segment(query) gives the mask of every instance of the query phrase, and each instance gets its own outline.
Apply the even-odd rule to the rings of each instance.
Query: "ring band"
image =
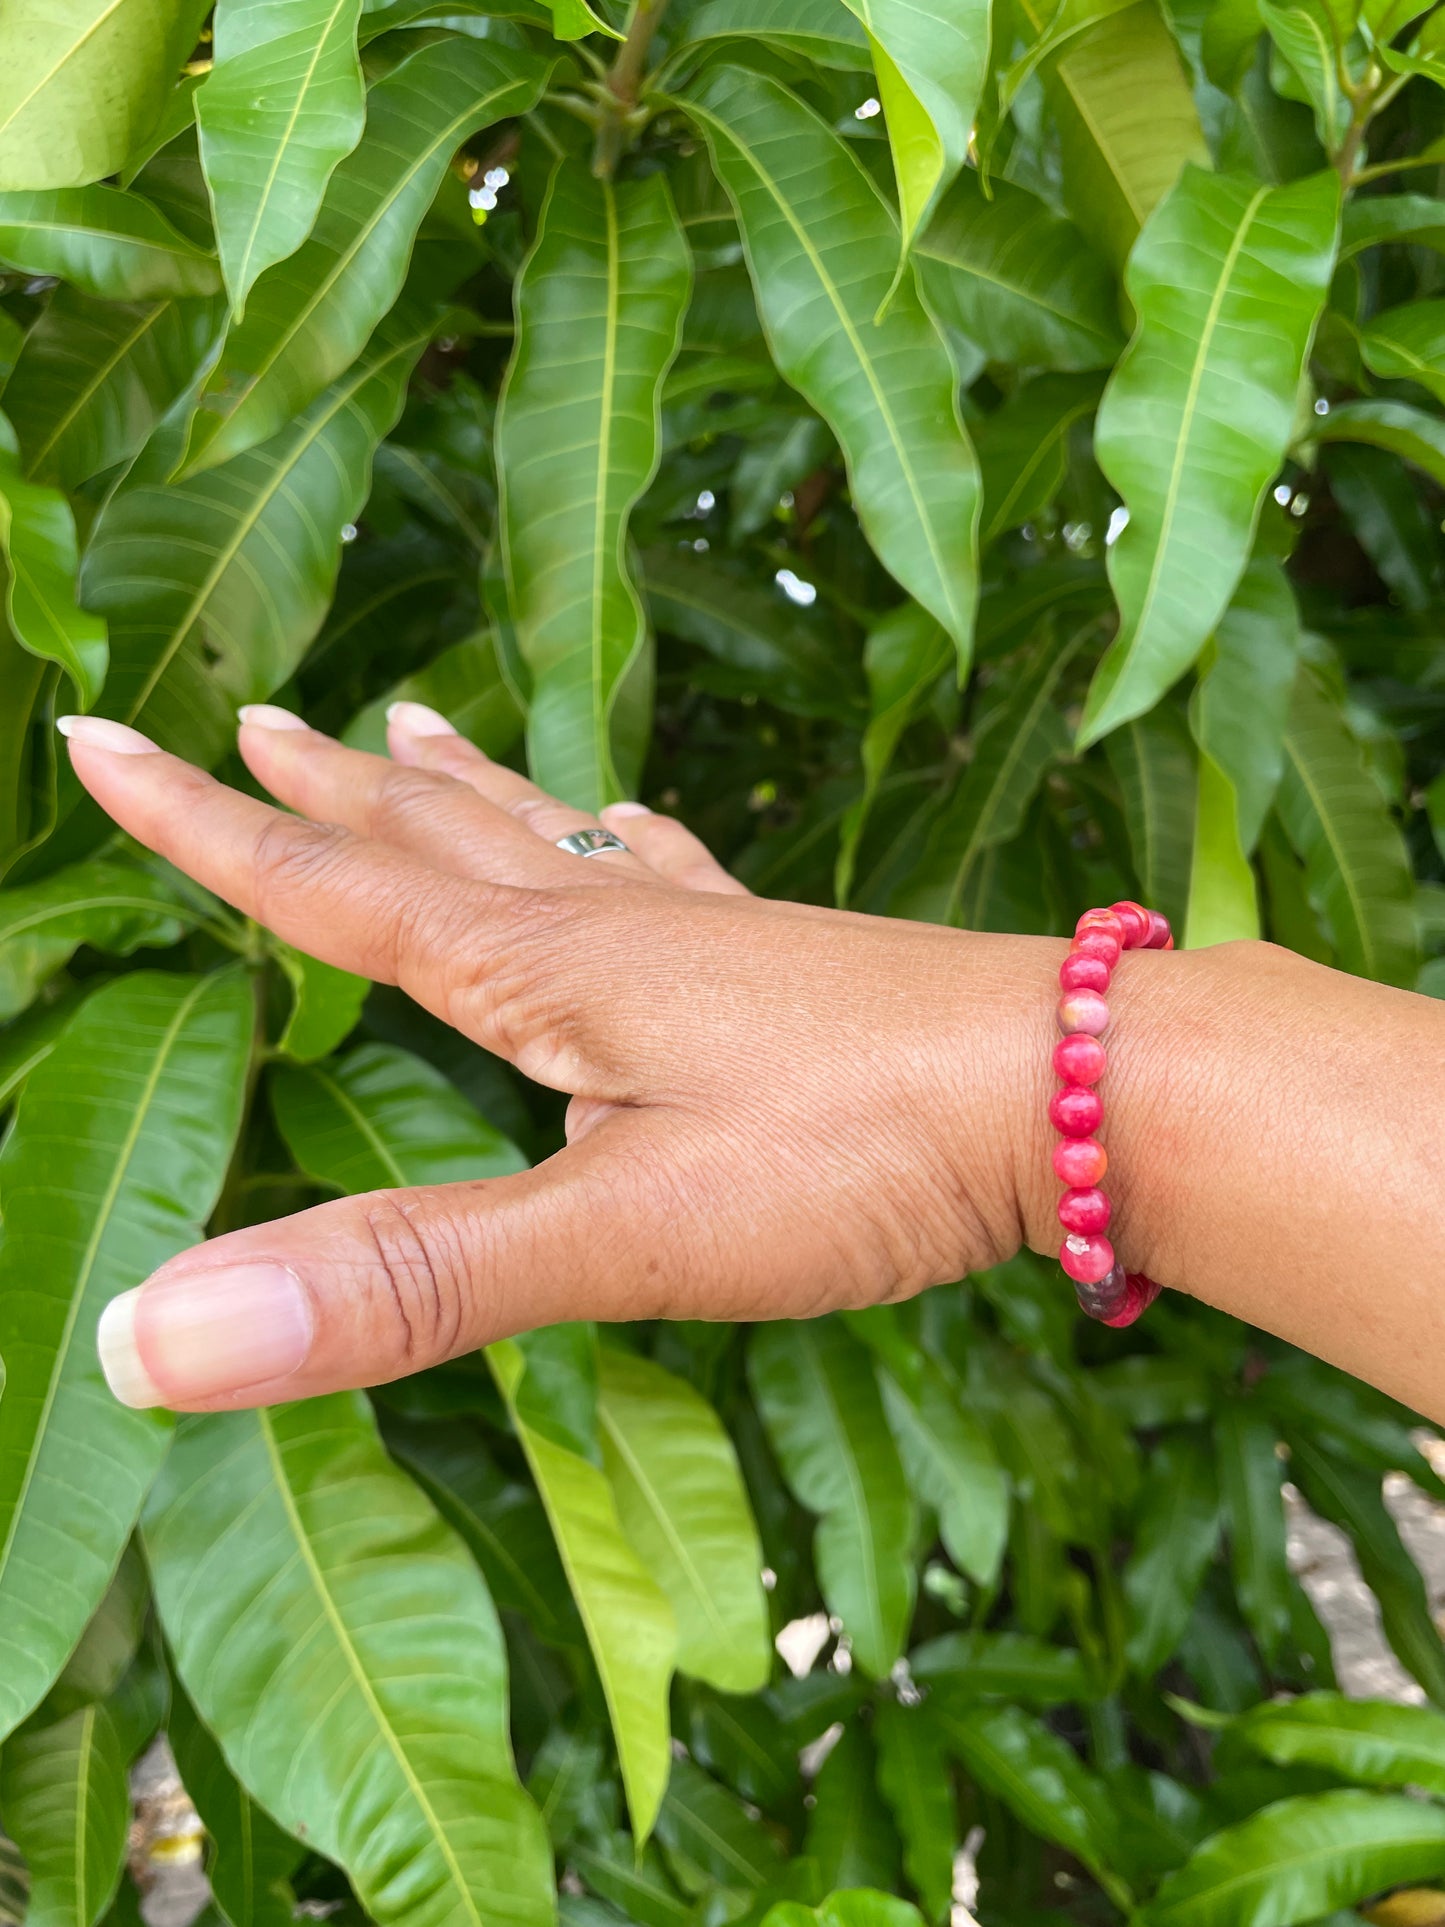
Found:
[[[582,829],[568,834],[556,840],[556,847],[570,854],[586,857],[612,852],[630,853],[627,845],[610,831],[603,829]]]

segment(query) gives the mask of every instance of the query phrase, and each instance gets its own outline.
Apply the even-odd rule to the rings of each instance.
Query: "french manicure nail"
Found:
[[[140,755],[158,752],[158,746],[138,731],[111,719],[88,715],[67,715],[57,719],[56,727],[61,734],[71,741],[125,755]]]
[[[428,706],[412,701],[397,701],[388,706],[386,717],[388,724],[407,734],[419,737],[457,734],[452,724],[438,712]]]
[[[237,714],[241,723],[275,731],[304,731],[309,728],[302,718],[278,706],[267,703],[247,704],[239,708]]]
[[[312,1346],[313,1324],[310,1303],[297,1275],[279,1264],[253,1263],[154,1281],[117,1297],[104,1308],[97,1333],[100,1362],[111,1391],[123,1404],[135,1408],[185,1404],[240,1391],[290,1376],[303,1364]]]
[[[599,813],[603,819],[613,817],[620,818],[633,818],[654,813],[645,804],[634,801],[623,801],[605,806]]]

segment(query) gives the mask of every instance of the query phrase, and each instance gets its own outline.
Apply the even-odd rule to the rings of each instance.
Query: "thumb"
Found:
[[[632,1177],[648,1161],[616,1157],[599,1132],[526,1173],[472,1183],[373,1192],[320,1205],[295,1216],[224,1235],[167,1263],[144,1284],[112,1301],[99,1322],[99,1357],[112,1392],[129,1406],[211,1411],[288,1401],[387,1381],[447,1360],[499,1337],[566,1319],[634,1315],[641,1273],[657,1262]]]

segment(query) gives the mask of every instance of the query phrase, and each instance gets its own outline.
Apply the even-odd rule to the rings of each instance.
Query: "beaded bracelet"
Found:
[[[1142,1274],[1126,1272],[1105,1234],[1113,1208],[1099,1184],[1107,1168],[1107,1152],[1093,1135],[1103,1119],[1103,1104],[1095,1088],[1108,1061],[1100,1039],[1111,1019],[1105,996],[1113,968],[1125,948],[1173,949],[1173,937],[1166,917],[1125,900],[1105,909],[1088,910],[1079,919],[1071,950],[1059,973],[1063,994],[1058,1005],[1058,1026],[1063,1035],[1053,1053],[1053,1067],[1065,1086],[1052,1097],[1048,1115],[1061,1136],[1052,1156],[1055,1172],[1067,1187],[1057,1209],[1067,1234],[1060,1250],[1060,1264],[1073,1282],[1080,1307],[1089,1316],[1116,1329],[1132,1324],[1159,1294],[1160,1286]]]

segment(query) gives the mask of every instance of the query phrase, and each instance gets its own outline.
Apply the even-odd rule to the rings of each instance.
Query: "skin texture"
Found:
[[[555,838],[597,822],[489,761],[431,712],[400,704],[389,730],[390,760],[353,751],[271,709],[247,711],[239,748],[252,773],[293,815],[244,796],[113,725],[70,724],[77,776],[122,828],[291,943],[405,992],[531,1078],[571,1094],[565,1150],[522,1176],[342,1200],[216,1239],[173,1260],[124,1302],[101,1339],[112,1381],[128,1400],[199,1411],[297,1398],[398,1377],[521,1329],[566,1319],[803,1317],[905,1297],[1031,1247],[1056,1252],[1061,1236],[1048,1114],[1062,941],[962,932],[752,898],[678,822],[624,804],[602,816],[634,852],[581,859],[555,849]],[[1438,1251],[1445,1200],[1445,1005],[1335,973],[1263,944],[1235,944],[1192,953],[1129,952],[1114,973],[1105,1097],[1113,1239],[1128,1266],[1278,1333],[1445,1420],[1445,1296]]]

